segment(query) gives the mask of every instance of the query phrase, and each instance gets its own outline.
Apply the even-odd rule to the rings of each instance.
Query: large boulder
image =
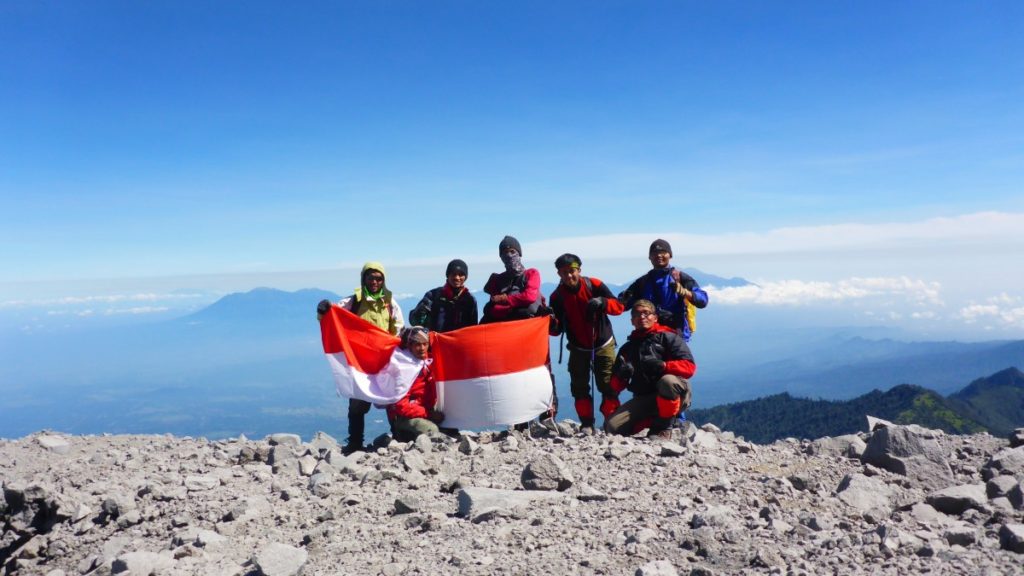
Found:
[[[932,493],[927,496],[926,501],[937,510],[950,515],[958,515],[969,509],[983,509],[987,503],[986,484],[972,484],[949,487]]]
[[[834,437],[825,437],[814,440],[807,448],[807,453],[814,455],[826,455],[851,458],[860,458],[866,449],[866,444],[857,434],[850,434]]]
[[[565,491],[573,485],[574,479],[566,464],[552,454],[544,454],[527,464],[521,475],[521,484],[528,490],[552,490]]]
[[[111,573],[116,574],[128,573],[133,576],[137,575],[142,576],[158,575],[167,573],[175,566],[175,560],[169,553],[163,554],[146,551],[127,552],[113,561],[111,567]]]
[[[1009,436],[1010,446],[1014,448],[1024,445],[1024,428],[1016,428]]]
[[[903,426],[893,425],[876,427],[861,458],[862,461],[907,477],[916,484],[927,490],[935,491],[950,486],[954,481],[953,475],[943,450],[937,441],[940,432],[930,430],[914,425]]]
[[[1024,524],[1006,524],[1001,527],[999,532],[1000,544],[1002,548],[1019,554],[1024,554]]]
[[[511,512],[518,508],[528,508],[539,505],[547,507],[554,503],[567,502],[567,496],[561,492],[539,491],[519,491],[477,487],[467,487],[459,490],[458,495],[458,514],[463,517],[472,518],[488,510],[499,509]]]
[[[893,489],[884,482],[876,478],[856,473],[845,476],[836,490],[838,498],[851,507],[862,513],[877,509],[888,512],[892,511]]]
[[[1024,481],[1024,446],[1017,446],[1019,447],[1004,449],[992,456],[982,469],[982,476],[987,481],[999,475],[1010,475],[1015,477],[1019,481]]]
[[[7,523],[13,531],[21,533],[47,533],[55,524],[69,520],[74,512],[74,507],[51,488],[37,483],[27,483],[11,482],[4,484],[3,489],[6,510],[4,514]],[[0,517],[0,523],[5,519]]]
[[[298,548],[281,543],[275,542],[263,548],[253,557],[253,561],[262,576],[296,576],[301,573],[308,558],[308,552],[302,548]]]

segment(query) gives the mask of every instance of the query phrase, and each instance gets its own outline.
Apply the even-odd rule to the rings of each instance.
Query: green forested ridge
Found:
[[[998,435],[1005,435],[1018,427],[1024,426],[1024,372],[1016,368],[1009,368],[985,378],[979,378],[960,391],[951,395],[949,399],[962,413],[985,424],[992,433]]]
[[[948,398],[921,386],[902,384],[884,392],[876,390],[850,400],[834,401],[799,398],[783,393],[748,401],[689,411],[687,417],[696,424],[711,422],[755,442],[770,442],[784,437],[813,438],[854,433],[865,429],[867,414],[902,424],[915,424],[956,434],[981,432],[987,430],[999,436],[1024,425],[1024,374],[1018,368],[1009,368],[986,378],[980,378]]]

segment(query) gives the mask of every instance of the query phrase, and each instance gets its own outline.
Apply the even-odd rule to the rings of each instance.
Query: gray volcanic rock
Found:
[[[833,437],[826,437],[815,440],[808,446],[807,453],[813,455],[829,455],[852,458],[860,458],[866,449],[866,444],[858,435],[852,434]]]
[[[63,437],[55,435],[41,435],[37,437],[37,442],[46,449],[57,454],[64,455],[71,451],[71,444]]]
[[[535,491],[520,491],[473,487],[467,487],[458,492],[458,515],[465,517],[471,517],[483,511],[497,508],[509,511],[524,507],[528,508],[540,503],[565,501],[565,496],[557,492]]]
[[[1004,474],[1013,476],[1019,481],[1024,481],[1024,446],[1017,446],[1019,447],[1005,449],[993,455],[985,464],[982,473],[984,480],[990,480],[996,476]]]
[[[987,501],[986,488],[984,484],[971,484],[951,487],[929,494],[926,501],[936,509],[947,514],[958,515],[970,508],[983,509]]]
[[[285,544],[274,542],[259,551],[253,559],[254,564],[263,576],[294,576],[300,574],[308,558],[308,552],[303,549],[290,546]]]
[[[643,439],[581,433],[564,421],[541,437],[507,431],[464,434],[460,443],[438,436],[403,444],[382,438],[377,451],[343,456],[333,439],[321,434],[305,445],[287,437],[214,441],[164,436],[65,436],[71,450],[58,455],[33,436],[0,443],[0,559],[0,575],[150,573],[171,576],[289,574],[637,574],[1012,574],[1020,565],[1024,518],[1012,455],[995,457],[1009,445],[1005,438],[936,435],[932,440],[950,466],[951,482],[934,491],[915,479],[847,457],[833,442],[792,439],[757,446],[713,426],[691,427],[683,450]],[[555,489],[523,490],[525,469],[531,468],[530,480]],[[949,487],[970,487],[968,497],[950,494]],[[964,508],[957,516],[939,512],[928,501],[948,511]],[[564,493],[556,489],[567,478],[573,483]]]
[[[925,429],[915,425],[903,426],[892,425],[876,427],[861,457],[862,461],[908,477],[912,480],[928,490],[936,490],[944,488],[953,483],[953,475],[944,451],[937,441],[940,432]]]
[[[128,573],[133,576],[145,576],[167,574],[175,564],[173,556],[145,551],[137,551],[124,554],[113,561],[111,568],[112,574]]]
[[[836,490],[837,495],[840,500],[860,512],[867,512],[874,509],[891,510],[892,506],[893,489],[881,480],[861,474],[851,474],[844,477]]]
[[[1016,428],[1009,436],[1010,448],[1015,448],[1019,446],[1024,446],[1024,428]]]
[[[571,487],[574,481],[572,475],[564,463],[557,457],[550,454],[544,454],[530,462],[524,469],[521,475],[521,484],[528,490],[554,490],[563,491]]]

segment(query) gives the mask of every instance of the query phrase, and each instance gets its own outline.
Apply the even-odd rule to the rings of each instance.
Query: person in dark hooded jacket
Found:
[[[428,291],[410,314],[410,325],[421,326],[436,332],[445,332],[478,324],[478,312],[477,301],[465,286],[468,275],[468,266],[462,259],[454,259],[446,267],[446,283],[442,286]]]
[[[484,291],[490,296],[490,300],[485,304],[481,324],[486,323],[531,318],[543,313],[543,299],[540,291],[541,279],[539,271],[534,268],[526,268],[522,262],[522,249],[518,240],[511,236],[505,236],[499,244],[499,256],[506,269],[500,273],[492,273],[484,287]]]
[[[688,379],[696,372],[696,366],[691,351],[681,336],[674,330],[659,324],[656,307],[651,301],[640,299],[631,307],[631,320],[634,330],[619,351],[614,364],[611,386],[615,395],[613,404],[602,406],[602,411],[609,410],[606,414],[605,429],[608,434],[632,435],[649,427],[648,437],[671,438],[671,425],[676,416],[691,405],[691,391]],[[617,395],[624,389],[631,390],[633,398],[617,407]]]
[[[492,273],[484,287],[484,292],[490,295],[490,300],[484,306],[481,324],[517,320],[549,315],[551,310],[546,307],[540,289],[541,281],[540,272],[534,268],[526,268],[522,261],[522,249],[518,239],[507,235],[499,242],[499,256],[506,270],[500,273]],[[549,410],[539,416],[540,421],[554,426],[553,418],[557,414],[558,400],[552,372],[552,396]],[[526,423],[517,424],[517,429],[525,429]],[[546,365],[550,373],[550,358]]]

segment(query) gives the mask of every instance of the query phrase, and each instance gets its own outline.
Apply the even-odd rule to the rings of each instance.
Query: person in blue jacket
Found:
[[[652,301],[657,308],[659,323],[676,331],[683,337],[684,341],[689,342],[694,328],[691,324],[693,316],[690,308],[703,309],[708,305],[708,295],[690,275],[670,265],[672,250],[670,244],[662,239],[656,239],[650,246],[648,255],[653,268],[643,276],[637,279],[617,297],[629,309],[640,299]]]

